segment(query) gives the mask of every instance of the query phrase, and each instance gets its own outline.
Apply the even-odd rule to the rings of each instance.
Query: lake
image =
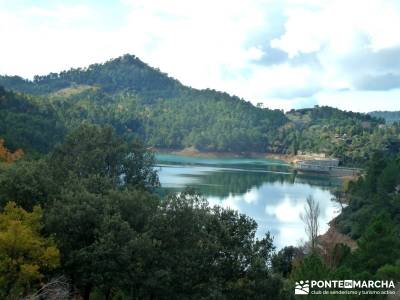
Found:
[[[278,249],[288,245],[297,245],[307,239],[300,216],[304,209],[306,199],[310,194],[319,202],[321,213],[320,221],[321,233],[325,232],[328,228],[327,223],[340,212],[337,202],[331,201],[334,197],[332,193],[341,183],[339,179],[321,176],[299,175],[293,174],[290,167],[283,162],[274,160],[247,158],[204,158],[183,156],[168,154],[157,154],[156,158],[159,169],[159,176],[162,187],[165,191],[180,191],[187,187],[194,188],[205,196],[211,205],[218,205],[234,209],[251,217],[258,223],[257,237],[262,237],[268,230],[274,237],[274,242]]]

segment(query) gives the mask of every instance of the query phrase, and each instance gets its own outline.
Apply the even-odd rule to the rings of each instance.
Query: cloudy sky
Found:
[[[36,74],[43,74],[105,61],[126,53],[134,54],[147,63],[162,70],[185,84],[198,88],[212,88],[234,94],[256,103],[262,102],[266,107],[284,109],[328,105],[350,110],[366,112],[373,110],[400,110],[400,0],[228,0],[86,0],[75,1],[39,0],[0,0],[0,74],[19,75],[30,78]]]

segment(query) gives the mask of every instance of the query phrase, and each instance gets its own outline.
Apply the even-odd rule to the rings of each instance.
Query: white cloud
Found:
[[[289,6],[286,10],[288,20],[285,25],[286,31],[284,35],[271,41],[272,46],[286,51],[289,55],[293,57],[301,53],[317,52],[325,47],[324,51],[329,51],[331,55],[338,55],[348,53],[363,47],[369,47],[374,50],[378,50],[394,46],[400,44],[400,38],[395,29],[400,25],[399,13],[400,13],[398,4],[394,1],[370,0],[355,0],[351,1],[341,0],[333,0],[331,1],[326,1],[324,5],[313,9],[298,7],[293,8]],[[359,34],[369,37],[369,44],[363,43],[359,44]]]
[[[364,110],[368,107],[379,109],[396,109],[394,101],[397,91],[380,93],[357,91],[368,78],[392,78],[398,74],[397,68],[391,68],[392,76],[387,74],[390,64],[383,59],[389,50],[400,45],[400,37],[396,32],[400,25],[400,6],[396,0],[332,0],[316,1],[294,0],[211,1],[157,0],[124,0],[119,3],[113,1],[109,7],[117,7],[124,12],[117,14],[115,10],[101,11],[97,6],[86,4],[41,5],[12,9],[0,1],[0,33],[2,40],[0,51],[0,73],[15,74],[31,77],[35,74],[43,74],[103,61],[128,53],[134,54],[151,65],[196,88],[213,88],[229,92],[257,103],[264,102],[267,107],[289,109],[307,103],[327,104],[347,109]],[[263,59],[273,51],[282,51],[275,63],[273,55],[267,64]],[[362,59],[349,68],[360,57],[370,58],[374,63],[364,64]],[[380,100],[378,108],[375,102],[378,97],[386,101]],[[357,104],[362,100],[367,101],[366,105]],[[382,82],[382,89],[389,85]]]
[[[297,224],[301,223],[300,215],[304,210],[304,203],[302,202],[293,203],[289,197],[285,197],[279,204],[280,205],[274,206],[266,205],[265,209],[266,215],[272,215],[276,217],[278,221],[286,223],[297,223]]]
[[[129,1],[130,13],[127,19],[127,27],[133,37],[151,34],[152,38],[148,46],[140,45],[137,50],[139,56],[166,71],[183,82],[198,88],[214,87],[220,90],[223,86],[221,79],[221,67],[238,72],[252,61],[259,59],[262,55],[262,50],[256,46],[245,47],[245,42],[251,32],[256,30],[265,24],[265,20],[260,12],[258,1],[249,2],[237,1],[185,1],[175,0],[166,2],[160,0],[156,1]]]
[[[73,21],[77,19],[87,18],[92,16],[93,12],[88,6],[82,5],[67,6],[63,5],[60,5],[50,9],[49,8],[37,7],[31,7],[22,12],[27,18],[32,17],[36,17],[41,18],[42,23],[44,21],[43,18],[49,18],[54,19],[58,22],[69,22]]]

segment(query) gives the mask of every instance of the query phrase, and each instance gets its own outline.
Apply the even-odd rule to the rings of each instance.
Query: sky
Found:
[[[135,55],[148,64],[159,69],[187,85],[200,89],[209,88],[224,91],[241,97],[255,104],[262,103],[266,107],[286,110],[324,104],[346,110],[365,112],[376,110],[400,110],[400,14],[400,0],[201,0],[79,0],[62,1],[52,0],[0,0],[0,74],[17,75],[28,78],[49,73],[106,61],[127,53]]]

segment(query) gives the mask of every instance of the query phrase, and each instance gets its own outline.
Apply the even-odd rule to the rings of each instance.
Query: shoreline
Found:
[[[216,158],[226,157],[249,158],[262,158],[266,159],[279,160],[285,162],[289,164],[294,164],[300,160],[315,159],[316,156],[309,154],[300,154],[296,155],[292,154],[274,153],[268,152],[228,152],[206,151],[201,151],[193,147],[181,149],[152,148],[150,149],[155,152],[169,154],[179,155],[193,157]]]
[[[345,245],[349,247],[352,251],[356,250],[358,248],[357,241],[352,239],[351,237],[342,233],[338,231],[335,224],[335,220],[340,214],[338,216],[331,220],[328,224],[329,225],[328,229],[325,233],[318,235],[317,240],[318,245],[321,247],[321,250],[328,251],[332,251],[332,245],[340,244],[340,243]]]
[[[302,154],[296,155],[290,154],[286,154],[262,152],[227,152],[205,151],[201,151],[193,147],[181,149],[150,148],[151,150],[156,153],[177,155],[190,157],[205,158],[253,158],[275,160],[285,163],[290,167],[294,167],[297,162],[302,160],[315,159],[316,157],[311,154]],[[351,180],[355,180],[360,176],[354,175],[323,175],[329,177],[339,178],[344,181]],[[347,167],[343,167],[341,168],[347,169]]]
[[[295,156],[286,154],[282,154],[262,152],[227,152],[205,151],[200,151],[194,148],[190,147],[191,148],[177,149],[153,148],[150,149],[156,153],[179,155],[191,157],[212,158],[229,158],[227,157],[236,158],[261,158],[266,159],[279,160],[285,162],[289,164],[293,164],[296,161],[300,159]]]

